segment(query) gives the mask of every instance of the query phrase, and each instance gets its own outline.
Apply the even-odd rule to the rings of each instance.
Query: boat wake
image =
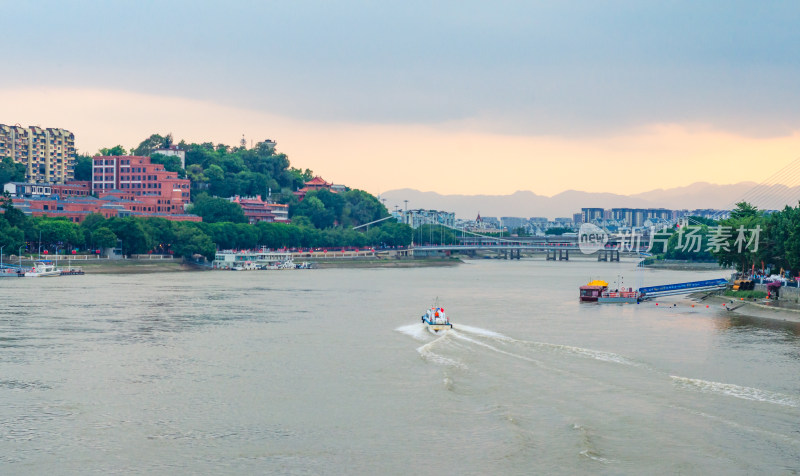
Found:
[[[417,347],[417,351],[424,360],[436,364],[464,369],[469,368],[463,359],[474,354],[474,350],[478,348],[531,364],[541,369],[572,376],[572,371],[562,365],[567,362],[561,358],[556,362],[548,359],[544,356],[549,353],[642,369],[646,372],[655,372],[669,378],[675,387],[711,394],[724,395],[746,400],[762,402],[795,408],[800,408],[800,397],[751,387],[671,375],[616,353],[567,345],[522,340],[513,338],[494,331],[461,324],[454,324],[454,328],[440,334],[432,334],[423,323],[417,323],[396,328],[396,330],[426,344]],[[536,355],[530,351],[540,351]]]
[[[747,387],[730,384],[676,376],[669,376],[675,384],[683,388],[701,391],[700,392],[726,395],[742,399],[756,401],[764,402],[796,408],[800,407],[800,397],[793,396],[750,387]]]
[[[423,359],[442,365],[460,368],[464,369],[468,367],[463,362],[459,360],[446,357],[443,355],[433,351],[434,346],[440,345],[448,340],[452,331],[448,331],[443,334],[434,340],[417,348],[417,351]]]
[[[580,356],[600,361],[610,362],[624,365],[637,366],[643,365],[633,361],[615,353],[559,344],[555,344],[515,339],[493,331],[459,324],[457,330],[469,333],[474,335],[492,338],[502,342],[521,344],[530,347]]]
[[[411,337],[419,341],[427,341],[429,337],[429,333],[426,326],[421,323],[416,323],[407,325],[396,328],[395,331],[402,333]]]
[[[453,329],[438,334],[428,331],[426,324],[417,323],[399,327],[394,330],[426,343],[417,349],[421,356],[429,361],[450,366],[467,367],[464,363],[459,360],[446,357],[438,353],[433,352],[433,348],[446,343],[452,343],[454,339],[487,349],[493,352],[536,364],[541,365],[541,361],[517,352],[502,349],[497,345],[519,345],[540,350],[571,355],[600,361],[633,366],[641,365],[615,353],[564,345],[520,340],[487,329],[461,324],[456,324]]]

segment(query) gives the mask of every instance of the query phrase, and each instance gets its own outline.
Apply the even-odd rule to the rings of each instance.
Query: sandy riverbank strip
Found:
[[[66,269],[70,266],[82,268],[86,274],[138,274],[162,272],[182,272],[203,270],[202,268],[183,264],[181,260],[177,259],[175,260],[98,260],[74,261],[68,266],[66,262],[63,263],[59,262],[59,267]]]
[[[654,269],[672,270],[691,271],[719,270],[726,271],[729,269],[720,266],[716,263],[702,262],[673,262],[657,261],[653,263],[642,265],[643,268]]]
[[[122,260],[59,260],[58,267],[64,269],[81,267],[86,274],[138,274],[168,272],[186,272],[215,271],[208,267],[183,264],[182,260],[141,260],[126,259]],[[311,260],[319,269],[340,268],[406,268],[429,267],[445,267],[456,266],[463,263],[460,259],[454,258],[391,259],[381,258],[362,258],[349,259],[345,258],[315,260]],[[23,261],[23,267],[30,267],[33,262]]]
[[[397,259],[393,258],[385,259],[360,259],[339,259],[317,260],[312,261],[321,269],[332,268],[406,268],[429,267],[447,267],[456,266],[464,262],[457,258],[421,258]]]
[[[697,293],[689,296],[696,301],[719,306],[725,304],[730,310],[729,312],[746,316],[779,321],[788,322],[800,323],[800,308],[788,303],[770,303],[762,299],[754,301],[742,301],[731,297],[719,295],[712,295],[701,300],[706,294]]]

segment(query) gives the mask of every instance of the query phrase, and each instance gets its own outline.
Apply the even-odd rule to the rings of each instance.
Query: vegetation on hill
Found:
[[[0,163],[0,185],[10,182],[24,182],[26,170],[25,165],[14,162],[14,160],[9,157],[4,157]]]
[[[291,168],[287,155],[276,152],[270,143],[260,143],[255,148],[237,147],[211,143],[189,144],[182,141],[178,144],[186,153],[186,169],[181,168],[180,158],[153,153],[156,149],[173,145],[172,136],[154,134],[129,151],[121,146],[100,149],[96,155],[149,155],[155,163],[162,163],[165,168],[191,180],[193,202],[188,211],[202,217],[204,222],[174,222],[159,218],[112,218],[107,220],[100,215],[90,215],[79,225],[61,219],[42,217],[26,217],[7,201],[5,218],[0,217],[0,247],[7,243],[10,250],[26,245],[29,251],[37,250],[40,230],[44,249],[90,249],[120,245],[125,254],[172,253],[188,257],[198,253],[212,259],[215,249],[249,249],[264,246],[272,248],[288,247],[391,246],[405,246],[411,243],[413,230],[407,225],[387,220],[368,228],[351,229],[389,216],[385,206],[375,197],[364,191],[347,189],[339,194],[325,190],[309,191],[302,202],[293,193],[313,177],[311,170]],[[265,198],[270,195],[276,202],[287,204],[292,224],[262,223],[249,225],[240,206],[228,199],[233,196],[261,196]],[[76,157],[75,180],[92,180],[92,156],[80,155]]]

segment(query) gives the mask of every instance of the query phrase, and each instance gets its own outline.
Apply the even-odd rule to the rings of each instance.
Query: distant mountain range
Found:
[[[800,197],[800,187],[789,188],[783,185],[759,186],[754,182],[743,182],[727,185],[721,185],[704,182],[698,182],[687,186],[668,189],[659,189],[631,195],[623,195],[611,193],[594,193],[570,190],[548,197],[529,191],[518,191],[509,195],[444,195],[434,192],[424,192],[412,189],[391,190],[381,194],[387,207],[392,211],[395,205],[401,208],[405,207],[404,200],[408,200],[408,209],[433,209],[454,212],[458,218],[475,218],[479,212],[482,216],[547,217],[551,219],[558,217],[570,217],[585,207],[614,208],[618,207],[637,208],[699,209],[711,208],[720,209],[731,208],[735,203],[744,199],[763,209],[780,209],[787,204],[796,206]]]

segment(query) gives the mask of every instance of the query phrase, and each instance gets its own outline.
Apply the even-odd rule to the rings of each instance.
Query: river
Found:
[[[800,325],[732,316],[717,306],[694,305],[679,297],[635,305],[578,304],[578,286],[595,277],[633,287],[721,277],[726,273],[642,270],[630,262],[615,263],[476,260],[454,268],[363,269],[91,275],[45,279],[3,279],[0,288],[0,474],[532,474],[797,474],[800,464]],[[456,328],[440,337],[429,333],[418,318],[437,298]]]

